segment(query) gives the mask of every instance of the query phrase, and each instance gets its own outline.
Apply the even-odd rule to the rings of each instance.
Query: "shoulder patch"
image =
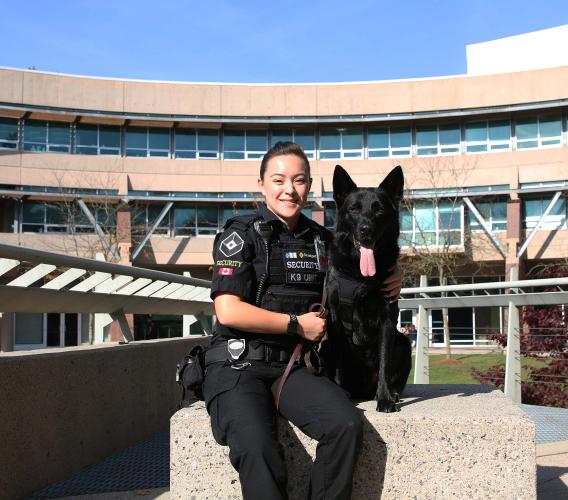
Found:
[[[244,245],[244,241],[241,237],[237,232],[233,231],[232,233],[221,241],[219,248],[220,252],[227,257],[231,257],[241,251]]]

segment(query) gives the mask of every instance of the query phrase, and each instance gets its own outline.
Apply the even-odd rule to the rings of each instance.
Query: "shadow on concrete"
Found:
[[[551,230],[545,240],[536,254],[534,258],[538,259],[542,258],[543,255],[558,232],[560,228],[556,228],[552,230]]]
[[[294,432],[290,423],[281,418],[278,422],[280,436],[285,435],[286,439],[280,439],[280,451],[285,458],[286,465],[287,469],[288,483],[287,489],[290,500],[309,498],[308,492],[310,480],[310,475],[313,462],[311,457],[303,445]],[[284,441],[288,444],[285,446],[281,443]]]
[[[537,467],[537,480],[538,500],[554,500],[562,498],[568,498],[568,486],[561,478],[561,476],[568,474],[568,467],[547,466],[539,465]]]
[[[428,400],[451,395],[457,395],[460,397],[466,397],[486,393],[490,393],[498,389],[493,385],[473,384],[437,385],[421,384],[408,384],[402,395],[399,407],[401,409],[409,405]]]
[[[187,247],[189,244],[191,238],[189,237],[183,237],[185,238],[181,238],[176,248],[172,253],[172,254],[168,260],[167,264],[177,264],[178,260],[185,251]]]

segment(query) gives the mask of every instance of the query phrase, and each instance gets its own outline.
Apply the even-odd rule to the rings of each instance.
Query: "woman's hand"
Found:
[[[298,335],[304,338],[304,339],[316,342],[320,340],[324,336],[326,329],[326,320],[320,317],[319,312],[310,312],[305,314],[304,314],[297,317],[299,325],[298,331]]]
[[[398,300],[401,289],[402,281],[402,271],[398,264],[397,264],[390,269],[391,273],[390,275],[386,277],[382,285],[382,293],[390,303]]]

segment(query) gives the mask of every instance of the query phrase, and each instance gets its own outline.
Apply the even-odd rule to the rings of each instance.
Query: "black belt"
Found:
[[[245,360],[252,361],[275,362],[287,363],[291,357],[292,353],[287,350],[255,342],[253,343],[246,342],[246,346],[245,351],[242,356],[238,359],[239,362]],[[205,362],[206,366],[213,363],[224,361],[228,361],[235,362],[229,354],[226,342],[211,347],[206,351],[205,358]]]

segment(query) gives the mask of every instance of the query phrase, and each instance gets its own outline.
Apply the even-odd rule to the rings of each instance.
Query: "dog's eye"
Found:
[[[376,212],[380,212],[382,211],[382,207],[380,203],[376,202],[373,202],[371,206],[372,211]]]
[[[361,210],[362,206],[360,203],[355,203],[349,207],[349,210],[354,212],[358,212]]]

